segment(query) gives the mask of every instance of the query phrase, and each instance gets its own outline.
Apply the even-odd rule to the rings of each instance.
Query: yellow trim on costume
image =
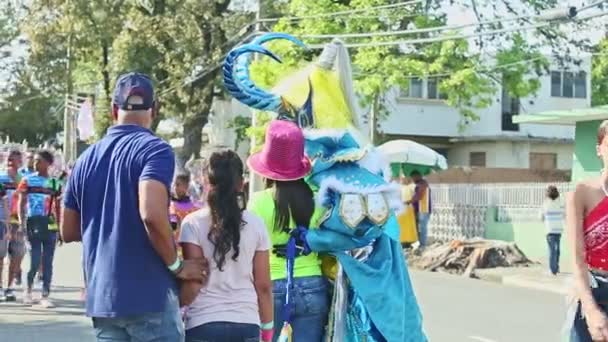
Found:
[[[285,91],[281,91],[280,94],[287,102],[301,106],[305,103],[308,96],[311,84],[313,91],[313,103],[312,101],[314,119],[316,128],[345,128],[352,124],[352,114],[349,109],[338,77],[335,72],[314,65],[310,74],[305,81],[298,77],[298,79],[288,79],[280,82],[277,88],[282,89],[288,89]],[[287,87],[281,86],[281,83],[287,84]]]

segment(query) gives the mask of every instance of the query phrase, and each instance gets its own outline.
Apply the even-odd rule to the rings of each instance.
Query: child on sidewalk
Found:
[[[180,174],[175,177],[173,188],[174,188],[174,193],[171,198],[170,211],[170,219],[176,241],[179,237],[181,223],[187,215],[201,208],[200,205],[194,202],[189,195],[190,176],[187,174]]]

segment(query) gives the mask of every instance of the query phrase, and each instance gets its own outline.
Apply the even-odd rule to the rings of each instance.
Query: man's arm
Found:
[[[428,186],[429,185],[425,182],[422,183],[416,186],[416,188],[415,192],[413,196],[410,200],[405,203],[407,204],[415,203],[419,202],[422,195],[426,190]]]
[[[177,260],[177,254],[172,234],[172,231],[169,220],[168,205],[168,194],[166,186],[161,182],[154,180],[144,180],[139,182],[139,212],[142,220],[145,226],[150,240],[154,248],[167,266],[171,265]]]
[[[173,176],[175,165],[174,153],[168,144],[160,144],[147,151],[142,172],[139,179],[138,191],[139,207],[139,213],[148,234],[150,242],[167,267],[173,266],[179,263],[178,257],[169,219],[169,191]],[[207,273],[207,267],[203,259],[182,261],[180,268],[174,272],[179,279],[203,281]]]
[[[82,239],[80,215],[80,207],[77,198],[77,191],[78,187],[76,183],[78,179],[78,170],[75,168],[68,180],[62,199],[63,203],[63,208],[59,224],[60,230],[60,235],[63,242],[67,243],[81,241]],[[60,200],[57,200],[57,204],[59,204]]]
[[[80,215],[76,210],[66,207],[65,206],[62,212],[62,216],[60,222],[60,234],[62,241],[66,243],[73,242],[77,242],[82,240],[81,232]]]
[[[17,188],[18,197],[17,208],[17,213],[19,225],[19,229],[23,229],[26,223],[26,214],[27,192],[27,182],[24,178],[19,184]]]

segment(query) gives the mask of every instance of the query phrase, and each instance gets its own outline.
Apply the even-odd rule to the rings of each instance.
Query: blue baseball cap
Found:
[[[113,104],[123,110],[147,110],[154,107],[154,91],[151,79],[146,75],[141,73],[131,72],[120,76],[117,81],[116,84],[113,97]],[[129,98],[132,96],[137,96],[143,98],[143,103],[137,104],[129,103]]]

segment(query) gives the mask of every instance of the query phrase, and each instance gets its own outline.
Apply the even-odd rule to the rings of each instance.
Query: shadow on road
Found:
[[[2,332],[2,340],[10,341],[31,342],[38,342],[42,341],[49,342],[83,342],[94,341],[93,330],[90,323],[86,320],[82,320],[77,322],[73,321],[58,321],[50,319],[30,319],[25,322],[6,322],[0,318],[0,329]]]

